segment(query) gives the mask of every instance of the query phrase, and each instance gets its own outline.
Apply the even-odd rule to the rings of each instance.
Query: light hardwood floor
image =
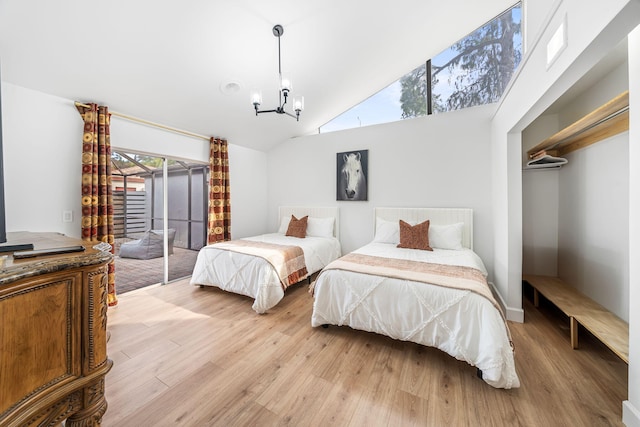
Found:
[[[108,328],[111,334],[107,352],[115,365],[106,378],[106,395],[109,405],[101,426],[297,426],[592,426],[621,425],[621,402],[627,399],[627,365],[591,336],[581,330],[580,350],[571,350],[567,319],[544,300],[538,310],[525,297],[525,324],[509,323],[516,350],[516,366],[522,387],[511,390],[495,389],[476,377],[476,369],[440,351],[344,327],[313,328],[309,325],[313,301],[304,284],[289,288],[283,301],[263,316],[253,312],[251,299],[210,288],[190,286],[188,279],[162,286],[157,285],[120,295],[118,307],[108,309]]]

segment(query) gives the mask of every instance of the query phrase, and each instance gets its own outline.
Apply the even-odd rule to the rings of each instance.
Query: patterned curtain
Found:
[[[209,192],[208,223],[207,242],[210,244],[220,241],[226,241],[231,239],[231,214],[228,153],[228,145],[226,140],[210,138],[210,169]]]
[[[111,253],[114,253],[113,208],[111,166],[111,151],[109,126],[110,118],[108,107],[91,104],[87,107],[75,104],[84,121],[82,160],[82,239],[92,243],[106,242],[111,245]],[[108,264],[108,305],[113,306],[117,304],[115,280],[115,264],[113,260]]]

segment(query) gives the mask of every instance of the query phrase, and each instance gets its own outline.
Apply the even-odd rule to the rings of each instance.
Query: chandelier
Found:
[[[267,110],[260,110],[260,106],[262,103],[262,93],[258,90],[252,91],[251,95],[252,103],[256,112],[256,116],[261,113],[269,113],[274,112],[280,114],[285,114],[296,119],[296,121],[299,121],[300,112],[304,109],[304,96],[297,96],[293,97],[293,108],[295,115],[285,110],[285,108],[292,86],[290,77],[282,73],[281,65],[280,42],[280,38],[284,31],[282,25],[275,25],[272,30],[273,34],[278,38],[278,59],[279,81],[280,86],[279,93],[279,106],[273,109]]]

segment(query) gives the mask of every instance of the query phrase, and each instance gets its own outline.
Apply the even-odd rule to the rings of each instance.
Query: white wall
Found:
[[[7,231],[58,232],[80,238],[81,148],[83,125],[78,112],[70,101],[2,82],[3,139],[6,218]],[[73,223],[62,223],[62,217],[64,210],[73,210]]]
[[[628,71],[628,63],[625,59],[620,64],[611,71],[607,73],[595,84],[585,90],[568,104],[562,107],[558,113],[559,117],[558,130],[571,124],[589,113],[594,109],[604,104],[628,89],[629,74]],[[624,55],[626,58],[626,51]]]
[[[558,276],[558,219],[559,199],[558,170],[531,169],[523,171],[523,197],[522,216],[523,262],[522,269],[524,274],[531,274],[553,276]]]
[[[4,169],[7,231],[38,231],[57,232],[80,238],[80,169],[83,122],[72,101],[2,82],[2,96]],[[267,220],[258,219],[251,213],[265,210],[267,182],[260,177],[266,176],[266,154],[234,145],[229,140],[230,172],[233,187],[232,200],[232,233],[239,237],[254,234],[265,229]],[[111,145],[116,148],[192,161],[208,163],[208,140],[189,137],[132,122],[112,116],[111,133]],[[65,209],[73,211],[73,223],[62,223],[62,213]]]
[[[524,39],[525,53],[534,47],[535,42],[543,30],[549,16],[551,12],[555,9],[554,4],[558,3],[558,0],[523,0]]]
[[[559,174],[557,169],[529,169],[522,172],[522,208],[523,274],[532,274],[557,276],[558,217],[559,193],[558,178]],[[557,114],[549,114],[537,119],[522,132],[523,155],[522,160],[523,166],[527,161],[526,154],[528,150],[560,129]]]
[[[629,146],[628,132],[618,135],[567,155],[568,163],[559,171],[558,276],[565,280],[624,320],[628,322],[629,296],[629,249],[628,245],[629,219],[629,166],[628,162]]]
[[[317,206],[340,206],[342,252],[347,253],[371,241],[373,237],[373,208],[379,206],[469,207],[474,209],[474,245],[490,272],[492,268],[492,235],[490,181],[489,119],[494,110],[492,105],[397,122],[297,138],[282,143],[268,153],[269,209],[270,227],[277,227],[277,206],[285,204],[311,204]],[[341,152],[369,149],[368,201],[336,201],[336,155]]]
[[[264,233],[268,227],[268,217],[264,214],[268,209],[268,194],[269,182],[267,178],[267,153],[239,146],[231,145],[229,151],[231,195],[232,238],[240,238]]]
[[[629,341],[628,400],[623,403],[623,422],[629,427],[640,427],[640,265],[637,261],[640,257],[640,193],[640,147],[637,143],[640,139],[640,27],[638,27],[629,35],[629,79],[630,101],[630,121],[629,140],[634,142],[629,145],[629,215],[630,219],[629,230],[629,259],[631,260],[629,268]]]

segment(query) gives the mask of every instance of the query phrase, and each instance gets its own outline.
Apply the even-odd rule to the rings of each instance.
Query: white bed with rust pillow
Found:
[[[440,249],[459,250],[463,250],[462,237],[464,223],[460,223],[441,225],[431,223],[429,227],[429,243],[430,247]],[[397,245],[400,241],[400,236],[399,221],[391,221],[376,217],[376,230],[373,243],[389,243]],[[416,221],[404,221],[413,226],[416,225]]]

